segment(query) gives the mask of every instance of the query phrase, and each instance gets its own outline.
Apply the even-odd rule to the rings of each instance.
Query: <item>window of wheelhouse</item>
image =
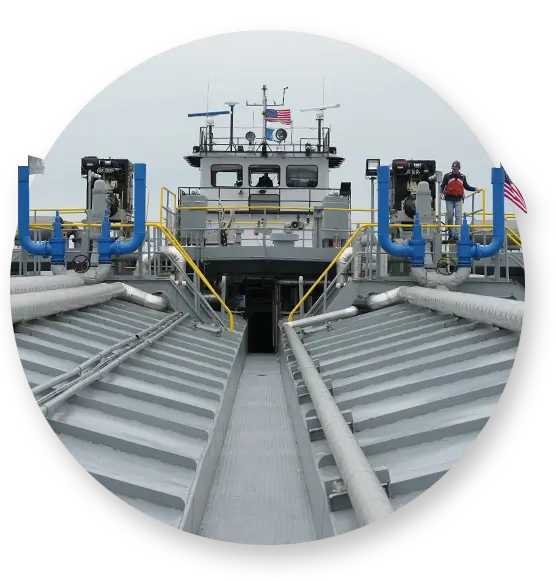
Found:
[[[263,165],[249,166],[249,186],[255,188],[272,188],[280,186],[280,166]]]
[[[316,188],[318,185],[318,167],[315,165],[305,165],[301,166],[291,165],[286,167],[286,184],[288,187],[303,188]]]
[[[211,165],[211,185],[214,187],[243,187],[243,168],[241,165],[229,164],[223,164],[219,165]]]

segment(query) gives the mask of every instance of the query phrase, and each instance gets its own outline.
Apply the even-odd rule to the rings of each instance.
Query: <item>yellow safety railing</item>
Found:
[[[349,238],[328,266],[314,283],[300,300],[290,313],[288,317],[288,321],[291,322],[295,314],[304,303],[308,297],[312,294],[313,290],[315,289],[337,262],[343,253],[351,244],[357,235],[364,230],[375,225],[376,224],[371,223],[363,224],[358,227]]]
[[[188,254],[183,248],[170,230],[162,224],[157,222],[147,222],[146,226],[158,229],[167,239],[169,243],[177,249],[180,254],[207,288],[212,295],[216,298],[229,317],[229,329],[232,333],[235,328],[235,322],[233,313],[225,303],[206,278],[202,272]],[[121,223],[117,224],[111,224],[111,228],[133,228],[134,224],[126,224]],[[63,225],[69,227],[81,227],[84,223],[67,223]],[[44,228],[44,224],[36,224],[30,224],[30,228]],[[100,228],[102,224],[90,224],[91,227]]]
[[[168,215],[173,212],[175,216],[177,211],[195,211],[200,210],[217,212],[231,210],[283,211],[314,212],[316,208],[309,206],[287,206],[279,205],[259,206],[221,205],[201,207],[197,206],[187,207],[179,206],[176,194],[162,185],[160,191],[159,222],[147,222],[146,226],[155,228],[162,232],[170,244],[174,246],[211,293],[218,301],[229,317],[229,328],[233,333],[235,325],[233,313],[214,289],[198,267],[181,245],[168,226]],[[288,320],[292,321],[295,314],[330,271],[336,264],[344,251],[348,248],[359,233],[369,228],[378,227],[375,222],[360,224],[350,236],[344,245],[330,263],[289,314]],[[481,194],[482,207],[467,214],[472,215],[479,214],[482,220],[478,223],[470,224],[470,229],[481,229],[492,230],[493,226],[486,223],[486,217],[493,214],[486,211],[486,189],[481,189],[476,193],[470,194],[465,199]],[[326,211],[339,212],[365,212],[373,214],[379,210],[371,208],[326,208]],[[512,243],[521,248],[521,236],[509,226],[505,226],[506,236]],[[58,210],[60,214],[77,214],[86,213],[84,209],[75,209]],[[111,229],[132,228],[134,224],[111,224]],[[55,212],[57,209],[45,208],[31,209],[31,212]],[[82,227],[84,223],[66,223],[63,228],[74,227]],[[409,224],[390,224],[390,228],[409,228]],[[46,228],[46,224],[37,223],[29,225],[32,228]],[[422,228],[438,228],[440,224],[422,224]],[[504,219],[515,219],[515,214],[507,213]],[[267,224],[283,224],[283,221],[272,221]],[[255,222],[246,221],[236,223],[248,225]],[[102,224],[90,224],[91,227],[100,228]],[[457,224],[453,224],[452,228],[462,228]],[[166,221],[164,213],[166,209]]]
[[[173,212],[175,216],[177,208],[177,195],[173,192],[164,186],[161,186],[160,190],[159,213],[159,222],[161,225],[168,225],[168,215],[171,211],[170,206],[170,197],[173,201]],[[166,224],[164,218],[164,210],[166,210]],[[166,204],[164,199],[166,196]]]
[[[165,235],[167,239],[178,251],[211,293],[218,301],[229,317],[229,329],[232,333],[235,327],[235,323],[233,314],[229,308],[212,286],[198,267],[188,254],[183,248],[170,230],[162,224],[154,223],[147,223],[147,226],[151,226],[160,230]]]
[[[295,306],[289,314],[288,321],[291,322],[295,314],[305,302],[319,284],[338,261],[341,256],[350,245],[359,233],[369,228],[377,227],[378,223],[366,223],[359,226],[353,233],[328,266]],[[509,227],[505,226],[506,235],[515,245],[521,248],[521,241],[519,235]],[[471,229],[481,229],[492,230],[494,225],[488,224],[469,225]],[[407,227],[407,224],[390,224],[390,227]],[[422,224],[423,228],[430,227],[437,227],[437,224]],[[450,227],[461,228],[461,225],[454,225]]]

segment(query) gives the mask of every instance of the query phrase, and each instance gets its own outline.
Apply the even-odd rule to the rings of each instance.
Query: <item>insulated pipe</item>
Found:
[[[124,290],[120,298],[127,301],[144,307],[159,311],[166,311],[169,306],[169,299],[164,295],[160,294],[151,294],[139,289],[124,283],[116,283],[121,284]]]
[[[455,272],[449,275],[441,274],[421,267],[419,268],[411,268],[411,273],[412,275],[420,286],[430,288],[444,287],[450,290],[455,289],[468,279],[471,273],[471,267],[461,267]]]
[[[43,383],[30,389],[35,396],[50,388],[77,375],[81,375],[84,371],[108,355],[137,341],[169,323],[174,319],[177,313],[172,313],[139,333],[126,338],[113,345],[111,345],[97,354],[91,357],[73,369],[53,378]],[[185,314],[184,318],[189,316],[189,314]]]
[[[283,328],[312,401],[341,476],[345,484],[359,525],[363,527],[395,511],[392,504],[335,402],[293,327],[291,323],[284,323]]]
[[[11,300],[12,324],[16,323],[54,315],[59,313],[82,308],[108,301],[119,296],[123,293],[123,289],[115,284],[100,284],[90,287],[81,287],[20,294],[12,295]]]
[[[107,278],[110,273],[112,268],[111,264],[101,264],[97,267],[90,268],[86,273],[75,273],[75,271],[68,271],[64,265],[52,265],[51,269],[52,273],[58,277],[65,276],[76,276],[80,278],[84,285],[88,285],[97,284],[102,282]]]
[[[165,254],[176,261],[178,265],[183,271],[185,274],[186,270],[186,262],[179,250],[172,246],[162,246],[159,252],[151,252],[150,257],[149,254],[144,254],[142,261],[144,266],[145,267],[149,268],[157,253],[160,254]],[[178,272],[176,276],[176,282],[183,282],[183,277],[182,273]],[[139,261],[137,261],[136,272],[139,272]]]
[[[64,288],[47,291],[16,294],[11,296],[12,324],[16,323],[54,315],[60,313],[87,307],[96,304],[106,302],[114,298],[120,298],[145,307],[163,311],[168,307],[168,299],[164,296],[156,296],[122,283],[101,284],[74,288]]]
[[[83,286],[84,282],[77,274],[70,271],[70,273],[59,276],[12,276],[10,279],[10,295],[25,293],[37,292],[65,288],[73,288]]]
[[[522,301],[435,289],[426,289],[418,287],[406,287],[402,286],[382,293],[367,296],[355,302],[365,306],[371,310],[377,310],[395,304],[406,302],[440,312],[471,320],[490,324],[513,331],[520,332],[522,327],[522,322],[525,303]]]
[[[160,330],[154,335],[143,338],[136,346],[115,358],[100,369],[87,375],[86,377],[66,388],[61,388],[59,392],[45,403],[38,402],[44,415],[46,416],[64,402],[80,391],[103,377],[124,361],[136,353],[144,349],[172,330],[177,324],[181,323],[184,317],[183,313],[175,313],[175,320]],[[43,400],[49,397],[45,396]]]
[[[363,246],[359,236],[352,243],[353,250],[352,255],[354,256],[353,261],[353,275],[354,279],[360,279],[362,272],[362,258]]]
[[[353,254],[353,248],[354,247],[350,246],[343,252],[338,260],[338,272],[339,276],[338,280],[337,287],[338,288],[346,284],[347,280],[347,275],[344,273],[351,258]]]
[[[352,306],[346,308],[301,319],[298,319],[288,324],[295,329],[333,321],[356,316],[359,312],[357,307]]]

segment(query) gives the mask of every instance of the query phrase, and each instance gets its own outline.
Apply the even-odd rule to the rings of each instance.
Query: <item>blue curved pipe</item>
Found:
[[[491,180],[493,187],[493,236],[491,241],[488,245],[474,244],[472,251],[473,258],[478,259],[492,256],[499,252],[503,245],[505,232],[504,186],[505,176],[503,168],[492,168],[491,176]]]
[[[29,215],[30,211],[29,204],[29,166],[18,166],[18,238],[22,247],[30,254],[37,255],[44,257],[51,257],[52,264],[65,264],[66,240],[62,232],[62,225],[59,213],[57,210],[53,228],[53,234],[49,241],[36,242],[31,239],[30,232]]]
[[[492,168],[491,175],[491,182],[493,186],[493,233],[491,242],[487,245],[483,245],[471,242],[470,235],[470,229],[465,214],[463,218],[461,232],[461,239],[458,243],[458,265],[466,267],[472,266],[470,261],[493,256],[500,251],[504,243],[505,231],[504,185],[505,175],[503,168]]]
[[[98,243],[99,257],[99,263],[104,264],[110,263],[113,255],[131,254],[137,250],[143,243],[145,239],[146,229],[146,164],[134,164],[134,231],[132,239],[128,241],[116,241],[112,242],[110,238],[110,224],[107,214],[104,219]]]
[[[390,168],[387,166],[379,166],[378,173],[378,241],[383,250],[388,254],[402,258],[411,259],[411,265],[414,267],[421,267],[424,265],[425,251],[425,244],[423,239],[421,226],[418,214],[415,217],[413,229],[413,239],[400,244],[393,243],[390,238],[390,215],[389,211],[390,207],[389,193],[390,185]]]

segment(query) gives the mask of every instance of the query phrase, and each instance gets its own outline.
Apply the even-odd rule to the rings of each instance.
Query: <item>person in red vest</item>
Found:
[[[461,225],[461,212],[465,191],[469,191],[478,192],[477,188],[470,186],[467,182],[466,176],[460,172],[461,166],[460,161],[454,161],[452,165],[452,172],[445,174],[441,186],[441,197],[446,201],[446,225],[454,225],[454,214],[456,224]],[[459,239],[459,230],[448,228],[448,240],[453,241]]]

